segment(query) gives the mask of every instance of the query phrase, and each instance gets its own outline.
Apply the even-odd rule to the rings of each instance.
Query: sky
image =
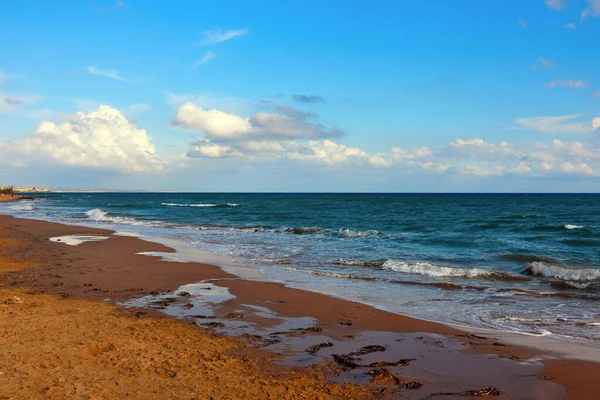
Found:
[[[0,153],[0,184],[57,188],[231,192],[600,192],[600,0],[519,0],[285,1],[243,1],[73,0],[51,1],[20,0],[0,2]]]

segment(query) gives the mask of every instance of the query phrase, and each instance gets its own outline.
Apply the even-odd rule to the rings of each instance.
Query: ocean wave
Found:
[[[580,268],[576,268],[542,262],[532,262],[527,267],[524,272],[529,275],[534,276],[557,279],[582,285],[574,286],[575,287],[583,285],[589,286],[589,284],[600,281],[600,269]]]
[[[133,218],[127,217],[123,217],[117,216],[102,209],[97,208],[88,211],[85,213],[88,219],[93,221],[114,223],[127,225],[140,226],[162,227],[173,226],[160,221],[144,221]]]
[[[382,233],[381,232],[374,230],[357,231],[348,229],[346,228],[340,228],[337,234],[339,237],[350,238],[358,238],[366,236],[374,236],[379,235]]]
[[[268,230],[261,226],[247,226],[245,227],[236,227],[230,228],[231,230],[241,232],[264,232]]]
[[[568,230],[581,229],[585,228],[585,226],[579,225],[566,224],[565,226],[564,224],[564,228]]]
[[[291,267],[280,266],[279,268],[291,271],[306,273],[313,275],[330,277],[355,280],[374,281],[379,280],[375,277],[355,274],[350,274],[338,273],[326,271],[321,271]]]
[[[179,207],[236,207],[240,206],[240,204],[234,203],[224,203],[220,204],[204,203],[189,204],[185,203],[162,203],[160,204],[164,206]]]
[[[319,227],[317,226],[305,226],[303,227],[295,227],[287,228],[283,230],[284,232],[289,233],[301,235],[306,235],[324,233],[329,231],[328,229]]]
[[[13,204],[7,207],[11,210],[14,211],[32,211],[36,209],[36,208],[33,204],[25,203],[16,203],[18,204]]]
[[[413,274],[437,278],[441,277],[464,278],[481,278],[514,279],[519,279],[519,277],[509,274],[477,268],[459,268],[435,265],[423,262],[408,262],[388,260],[381,267],[388,270],[409,274]]]
[[[384,260],[375,260],[371,261],[367,260],[349,260],[341,259],[341,258],[334,261],[333,260],[333,264],[351,266],[356,266],[372,268],[378,268],[382,266],[386,261]]]

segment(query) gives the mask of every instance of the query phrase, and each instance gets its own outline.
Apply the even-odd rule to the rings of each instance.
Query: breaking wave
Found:
[[[550,264],[543,262],[531,262],[526,268],[524,272],[529,275],[539,277],[554,279],[559,281],[559,287],[561,283],[565,286],[580,289],[586,289],[598,286],[600,286],[600,269],[580,268],[576,268],[565,266]]]
[[[129,225],[140,226],[150,226],[154,227],[163,226],[172,226],[159,221],[144,221],[133,218],[127,217],[122,217],[118,216],[99,208],[98,208],[87,211],[85,214],[89,220],[101,222],[106,222]]]
[[[339,273],[324,271],[318,271],[314,270],[289,267],[280,266],[279,268],[282,269],[299,272],[307,273],[313,275],[324,276],[338,278],[369,281],[374,281],[379,280],[375,277],[355,274],[349,274]]]
[[[13,204],[7,207],[11,210],[14,211],[32,211],[36,209],[36,208],[33,204],[21,203],[16,203],[18,204]]]
[[[400,261],[388,260],[381,267],[385,269],[397,272],[420,275],[431,277],[477,278],[479,277],[490,278],[499,278],[518,279],[518,277],[508,274],[483,269],[475,268],[470,269],[466,268],[459,268],[444,266],[440,266],[422,262],[412,262],[412,263]]]
[[[184,204],[178,203],[162,203],[160,204],[164,206],[179,207],[237,207],[241,204],[231,203],[216,204],[208,203],[188,204],[182,203]]]
[[[340,228],[337,234],[339,237],[350,238],[357,238],[367,236],[376,236],[381,234],[381,232],[374,230],[358,231],[352,230],[345,228]]]
[[[372,261],[366,260],[349,260],[341,259],[341,258],[334,261],[333,260],[333,264],[351,266],[356,266],[372,268],[378,268],[382,266],[386,261],[384,260],[376,260]]]
[[[566,224],[565,226],[564,224],[564,228],[568,230],[581,229],[585,228],[585,226],[579,225]]]

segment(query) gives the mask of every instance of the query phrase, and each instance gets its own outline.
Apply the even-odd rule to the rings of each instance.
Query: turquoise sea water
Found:
[[[515,331],[526,334],[551,336],[564,340],[600,346],[600,195],[512,194],[232,194],[162,193],[55,193],[42,200],[0,205],[0,212],[31,218],[104,227],[146,235],[176,238],[201,249],[228,256],[262,272],[265,278],[370,304],[395,312],[448,323]]]

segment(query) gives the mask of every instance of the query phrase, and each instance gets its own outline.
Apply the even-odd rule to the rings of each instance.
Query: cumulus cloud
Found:
[[[600,0],[586,0],[587,8],[583,10],[581,16],[581,20],[583,20],[589,17],[596,17],[600,16]]]
[[[577,89],[584,89],[588,86],[587,85],[584,81],[580,80],[556,80],[543,85],[546,87],[552,88],[561,87],[567,87]]]
[[[546,6],[547,4],[548,9],[555,10],[560,10],[565,9],[568,5],[566,1],[564,0],[545,0]]]
[[[193,68],[195,68],[199,66],[208,62],[216,57],[214,53],[211,51],[207,51],[193,66]]]
[[[582,116],[579,114],[569,114],[571,115],[553,116],[542,116],[527,118],[518,118],[514,121],[522,128],[529,130],[533,130],[549,134],[586,134],[591,132],[591,125],[572,121]]]
[[[117,110],[108,106],[100,106],[97,110],[87,114],[82,112],[67,116],[66,121],[59,124],[43,120],[38,126],[34,134],[17,141],[5,143],[0,150],[6,159],[15,158],[24,163],[45,163],[49,164],[96,168],[129,172],[138,172],[157,171],[164,168],[165,163],[155,152],[155,148],[150,142],[150,138],[145,130],[139,129]]]
[[[126,81],[126,79],[121,76],[117,70],[109,70],[99,69],[95,66],[89,66],[87,69],[90,74],[108,77],[113,79],[122,81]]]
[[[323,97],[315,95],[306,95],[296,94],[291,97],[296,101],[302,103],[314,103],[321,102],[325,100]]]
[[[197,45],[211,45],[221,43],[237,37],[245,35],[248,33],[248,29],[247,28],[243,29],[235,29],[223,30],[221,29],[204,31],[202,34],[203,38]]]
[[[330,129],[308,120],[308,115],[299,111],[293,112],[288,109],[283,113],[274,113],[260,112],[246,118],[214,109],[207,110],[190,102],[186,102],[179,107],[177,113],[172,120],[173,124],[188,129],[202,131],[208,138],[215,139],[228,140],[232,139],[239,140],[254,140],[258,138],[313,138],[342,136],[342,132],[336,129]]]

